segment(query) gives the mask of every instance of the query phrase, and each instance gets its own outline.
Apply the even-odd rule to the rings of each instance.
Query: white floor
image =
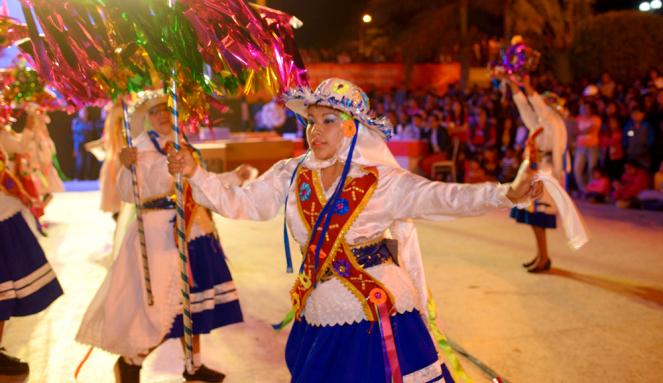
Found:
[[[617,211],[606,207],[584,206],[593,241],[577,254],[567,249],[560,229],[550,234],[554,270],[548,275],[528,275],[518,265],[533,254],[533,240],[528,228],[506,219],[506,212],[496,212],[484,217],[441,223],[420,222],[418,226],[430,285],[437,300],[444,332],[477,358],[512,382],[659,382],[663,352],[663,214]],[[46,221],[50,222],[49,236],[42,243],[66,293],[43,313],[28,318],[15,318],[7,322],[3,344],[11,353],[30,362],[32,372],[26,382],[73,382],[74,370],[88,349],[73,340],[83,312],[106,273],[114,224],[110,217],[98,212],[98,192],[74,192],[58,195],[47,211]],[[223,244],[240,293],[246,323],[220,329],[203,338],[203,359],[211,366],[228,374],[227,382],[288,382],[289,376],[282,357],[288,331],[276,335],[271,328],[289,309],[288,292],[293,276],[285,274],[280,219],[268,222],[233,222],[217,217]],[[161,347],[147,359],[142,376],[144,382],[179,382],[182,368],[180,345],[172,340]],[[117,357],[95,349],[79,376],[79,382],[113,383],[112,366]],[[475,382],[490,381],[467,360],[462,361]]]

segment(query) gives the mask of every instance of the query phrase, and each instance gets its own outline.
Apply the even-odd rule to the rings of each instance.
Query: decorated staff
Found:
[[[181,174],[175,175],[176,203],[176,234],[178,238],[178,250],[180,262],[181,290],[183,323],[185,364],[187,371],[192,371],[193,366],[192,319],[190,303],[190,283],[188,271],[189,267],[189,261],[186,249],[184,204],[183,199],[183,184]],[[181,149],[181,136],[179,126],[178,106],[176,77],[174,69],[172,78],[169,89],[169,103],[171,108],[172,120],[172,126],[174,137],[174,148],[178,153]]]
[[[154,301],[152,292],[149,266],[145,236],[142,204],[138,201],[141,201],[135,165],[133,163],[130,167],[133,194],[135,203],[141,256],[142,265],[145,288],[148,305],[153,305]],[[122,102],[123,113],[124,117],[124,133],[128,148],[134,148],[133,144],[132,135],[129,123],[129,118],[128,109],[126,103]]]

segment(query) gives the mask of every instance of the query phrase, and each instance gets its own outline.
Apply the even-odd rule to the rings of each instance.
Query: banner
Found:
[[[413,66],[408,83],[406,84],[407,77],[405,65],[400,63],[353,63],[349,64],[317,63],[307,65],[310,84],[313,88],[323,80],[330,77],[339,77],[350,81],[358,85],[365,90],[388,90],[394,87],[403,87],[425,89],[429,89],[439,92],[445,92],[449,84],[460,82],[460,63],[436,64],[417,64]]]

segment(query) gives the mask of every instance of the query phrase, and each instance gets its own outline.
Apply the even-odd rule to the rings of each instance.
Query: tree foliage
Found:
[[[651,68],[663,69],[663,17],[659,15],[633,11],[617,11],[607,13],[597,16],[583,26],[579,31],[573,45],[573,67],[577,78],[585,78],[596,79],[604,72],[610,73],[612,77],[619,81],[630,81],[642,75]]]

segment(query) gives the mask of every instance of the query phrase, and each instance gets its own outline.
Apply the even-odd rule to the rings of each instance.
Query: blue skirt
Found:
[[[531,212],[526,209],[520,209],[515,207],[511,208],[510,217],[515,219],[518,223],[524,223],[532,226],[544,228],[556,228],[556,215],[543,213],[544,212]]]
[[[221,247],[218,239],[214,235],[210,234],[189,241],[188,246],[192,276],[193,280],[191,290],[191,308],[194,334],[206,334],[216,328],[235,323],[242,322],[243,318],[236,290]],[[176,318],[166,338],[178,338],[183,336],[183,320],[180,313]]]
[[[39,243],[20,212],[5,220],[0,222],[0,321],[4,321],[14,316],[25,316],[34,314],[44,310],[63,293],[62,289],[54,273],[49,264]]]
[[[362,383],[385,383],[386,376],[381,334],[377,322],[363,321],[359,323],[333,326],[310,326],[303,317],[301,321],[295,321],[286,345],[285,356],[287,365],[291,374],[293,383],[325,382]],[[415,311],[396,315],[391,317],[392,326],[398,358],[402,375],[406,375],[427,367],[438,362],[438,356],[432,339],[419,313]],[[433,382],[442,380],[441,375],[429,381]]]

